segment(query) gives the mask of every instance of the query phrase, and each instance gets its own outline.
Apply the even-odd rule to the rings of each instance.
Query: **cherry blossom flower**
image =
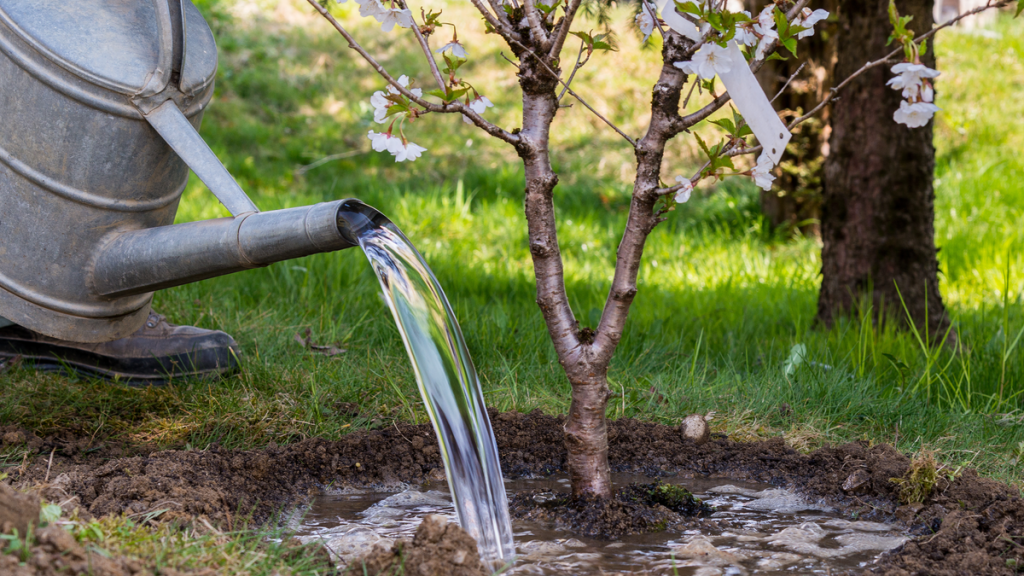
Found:
[[[829,17],[829,12],[822,9],[817,9],[812,12],[809,8],[804,8],[800,17],[796,20],[795,24],[805,28],[807,28],[797,34],[797,39],[802,39],[813,36],[814,32],[813,25]]]
[[[390,32],[396,24],[401,27],[406,28],[410,28],[414,25],[411,10],[394,7],[392,8],[385,8],[381,16],[377,18],[381,25],[382,32]]]
[[[435,51],[435,53],[442,53],[448,50],[451,50],[452,55],[459,58],[467,58],[467,52],[464,47],[457,39],[453,38],[453,40]]]
[[[894,120],[911,128],[921,127],[927,124],[928,122],[940,108],[931,103],[923,102],[911,103],[907,101],[902,101],[900,107],[894,114]]]
[[[400,141],[400,139],[391,135],[390,131],[385,133],[377,133],[372,130],[368,131],[368,137],[371,141],[372,150],[379,152],[387,151],[389,149],[391,141]]]
[[[482,95],[478,95],[476,98],[469,103],[469,108],[478,114],[483,114],[486,110],[486,109],[494,106],[492,102],[488,99]]]
[[[388,93],[381,91],[376,91],[371,97],[370,102],[374,109],[374,121],[382,125],[388,121],[388,109],[395,103],[389,98],[389,94],[393,96],[401,95],[399,90],[392,85],[387,86]],[[405,88],[409,87],[410,81],[407,75],[401,75],[397,81],[399,85]],[[412,88],[408,90],[415,96],[422,97],[422,90],[418,88]]]
[[[758,20],[753,26],[754,31],[761,36],[755,55],[756,60],[763,60],[770,45],[779,38],[778,33],[774,28],[775,24],[774,15],[773,11],[775,6],[773,3],[767,5],[758,16]]]
[[[753,25],[747,22],[737,24],[736,28],[735,39],[739,45],[754,46],[758,44],[758,37],[753,31]],[[749,18],[752,15],[746,10],[740,12]]]
[[[400,141],[398,145],[393,148],[395,149],[389,149],[395,156],[396,162],[413,161],[420,157],[422,153],[427,149],[414,143],[406,141],[402,142]]]
[[[359,4],[360,8],[359,12],[362,17],[373,17],[379,21],[382,16],[385,9],[380,0],[355,0],[356,3]],[[335,0],[340,4],[346,3],[348,0]]]
[[[693,186],[690,180],[683,176],[677,176],[675,180],[678,182],[681,187],[676,193],[674,197],[675,202],[681,204],[687,202],[690,198],[693,190]]]
[[[923,85],[921,92],[921,99],[923,102],[932,103],[934,100],[934,90],[930,83],[928,83]]]
[[[934,78],[940,75],[939,71],[929,68],[922,64],[916,64],[907,62],[903,62],[892,67],[891,71],[899,76],[890,79],[886,84],[897,90],[902,90],[903,98],[914,99],[918,98],[926,79]]]
[[[646,43],[656,27],[655,15],[650,10],[646,2],[645,1],[642,5],[641,11],[636,15],[635,20],[637,26],[644,35],[643,42]]]
[[[756,166],[752,169],[750,173],[759,187],[766,191],[771,190],[775,176],[770,172],[774,165],[773,161],[763,153],[758,159]]]
[[[719,73],[728,73],[731,69],[733,64],[729,49],[722,47],[712,42],[704,44],[695,54],[693,61],[676,62],[672,65],[689,74],[696,74],[704,80],[709,80]]]

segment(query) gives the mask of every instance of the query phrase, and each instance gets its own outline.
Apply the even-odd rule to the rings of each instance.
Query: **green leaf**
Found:
[[[921,42],[921,43],[919,47],[919,54],[924,56],[927,52],[927,39],[926,39]]]
[[[677,11],[694,15],[702,18],[704,14],[703,8],[697,4],[691,1],[684,2],[680,2],[677,0],[675,3]]]
[[[430,96],[434,96],[446,102],[453,100],[447,90],[442,91],[441,89],[435,89],[427,92],[425,94]]]
[[[788,58],[783,56],[777,52],[773,52],[765,59],[768,60],[779,60],[784,61],[788,60]]]
[[[753,134],[752,130],[749,125],[744,125],[740,127],[740,128],[736,136],[741,138],[747,136],[751,135]]]
[[[728,119],[711,120],[710,123],[715,124],[725,129],[728,133],[733,134],[736,132],[736,128],[732,121]]]
[[[1024,0],[1018,0],[1018,4],[1016,12],[1014,16],[1015,18],[1020,16],[1023,11],[1024,13]]]
[[[773,13],[780,39],[789,37],[791,35],[789,32],[789,23],[784,13],[776,6]]]
[[[789,50],[793,55],[794,57],[797,56],[797,39],[793,36],[782,41],[783,46]]]
[[[582,40],[589,45],[594,44],[594,38],[589,34],[585,32],[578,31],[574,31],[569,34],[576,36]]]

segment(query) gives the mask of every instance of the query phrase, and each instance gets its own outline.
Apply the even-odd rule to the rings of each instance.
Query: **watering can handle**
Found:
[[[246,213],[260,212],[184,115],[173,100],[168,100],[143,116],[149,123],[188,166],[207,186],[224,206],[235,216]]]

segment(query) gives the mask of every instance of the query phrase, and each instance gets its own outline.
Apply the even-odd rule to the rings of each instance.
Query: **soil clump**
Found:
[[[535,491],[512,494],[509,500],[510,511],[513,517],[552,525],[586,537],[601,539],[616,539],[622,536],[664,531],[669,528],[680,529],[684,524],[688,527],[701,524],[697,518],[708,515],[715,510],[682,488],[658,482],[647,484],[631,484],[616,491],[611,500],[607,501],[585,496],[575,497],[567,493]]]
[[[700,445],[683,437],[679,428],[625,419],[609,422],[609,458],[614,471],[640,473],[653,477],[726,477],[790,487],[816,501],[866,520],[899,521],[920,537],[882,558],[869,572],[890,575],[921,574],[1015,574],[1024,563],[1024,505],[1017,491],[968,470],[951,479],[940,476],[923,502],[900,502],[901,485],[891,479],[908,477],[912,460],[890,446],[857,442],[801,454],[786,445],[781,437],[759,442],[737,442],[719,435]],[[46,499],[64,502],[71,497],[82,512],[95,515],[142,513],[167,508],[161,520],[193,521],[201,518],[230,529],[237,522],[236,511],[261,523],[327,488],[397,488],[402,484],[444,478],[436,437],[429,425],[394,424],[385,428],[357,432],[333,442],[316,438],[289,445],[247,451],[227,450],[214,445],[203,451],[164,451],[118,457],[112,451],[87,454],[73,447],[86,439],[38,439],[29,431],[8,426],[0,433],[0,448],[28,447],[35,452],[22,467],[7,469],[14,483],[39,486],[46,477],[49,453],[56,448],[48,483],[39,490]],[[504,472],[509,478],[564,472],[566,459],[562,433],[563,418],[538,413],[490,412]]]
[[[389,547],[378,545],[366,556],[352,564],[344,574],[353,576],[485,576],[491,573],[481,561],[475,540],[459,526],[438,515],[428,515],[423,519],[412,540],[399,540]]]

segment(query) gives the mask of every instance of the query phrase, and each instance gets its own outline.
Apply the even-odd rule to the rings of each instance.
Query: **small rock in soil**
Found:
[[[400,573],[406,576],[484,576],[489,574],[480,558],[475,540],[456,524],[439,515],[428,515],[423,520],[411,542],[403,539],[393,544],[390,548],[378,545],[366,556],[353,562],[346,573],[355,576],[374,576]]]
[[[37,496],[26,494],[21,494],[5,483],[0,483],[0,533],[8,534],[16,530],[21,537],[27,533],[30,524],[39,524],[40,504]]]
[[[680,425],[680,432],[685,439],[691,440],[699,445],[706,443],[710,438],[710,429],[704,416],[700,414],[692,414],[683,419]]]

